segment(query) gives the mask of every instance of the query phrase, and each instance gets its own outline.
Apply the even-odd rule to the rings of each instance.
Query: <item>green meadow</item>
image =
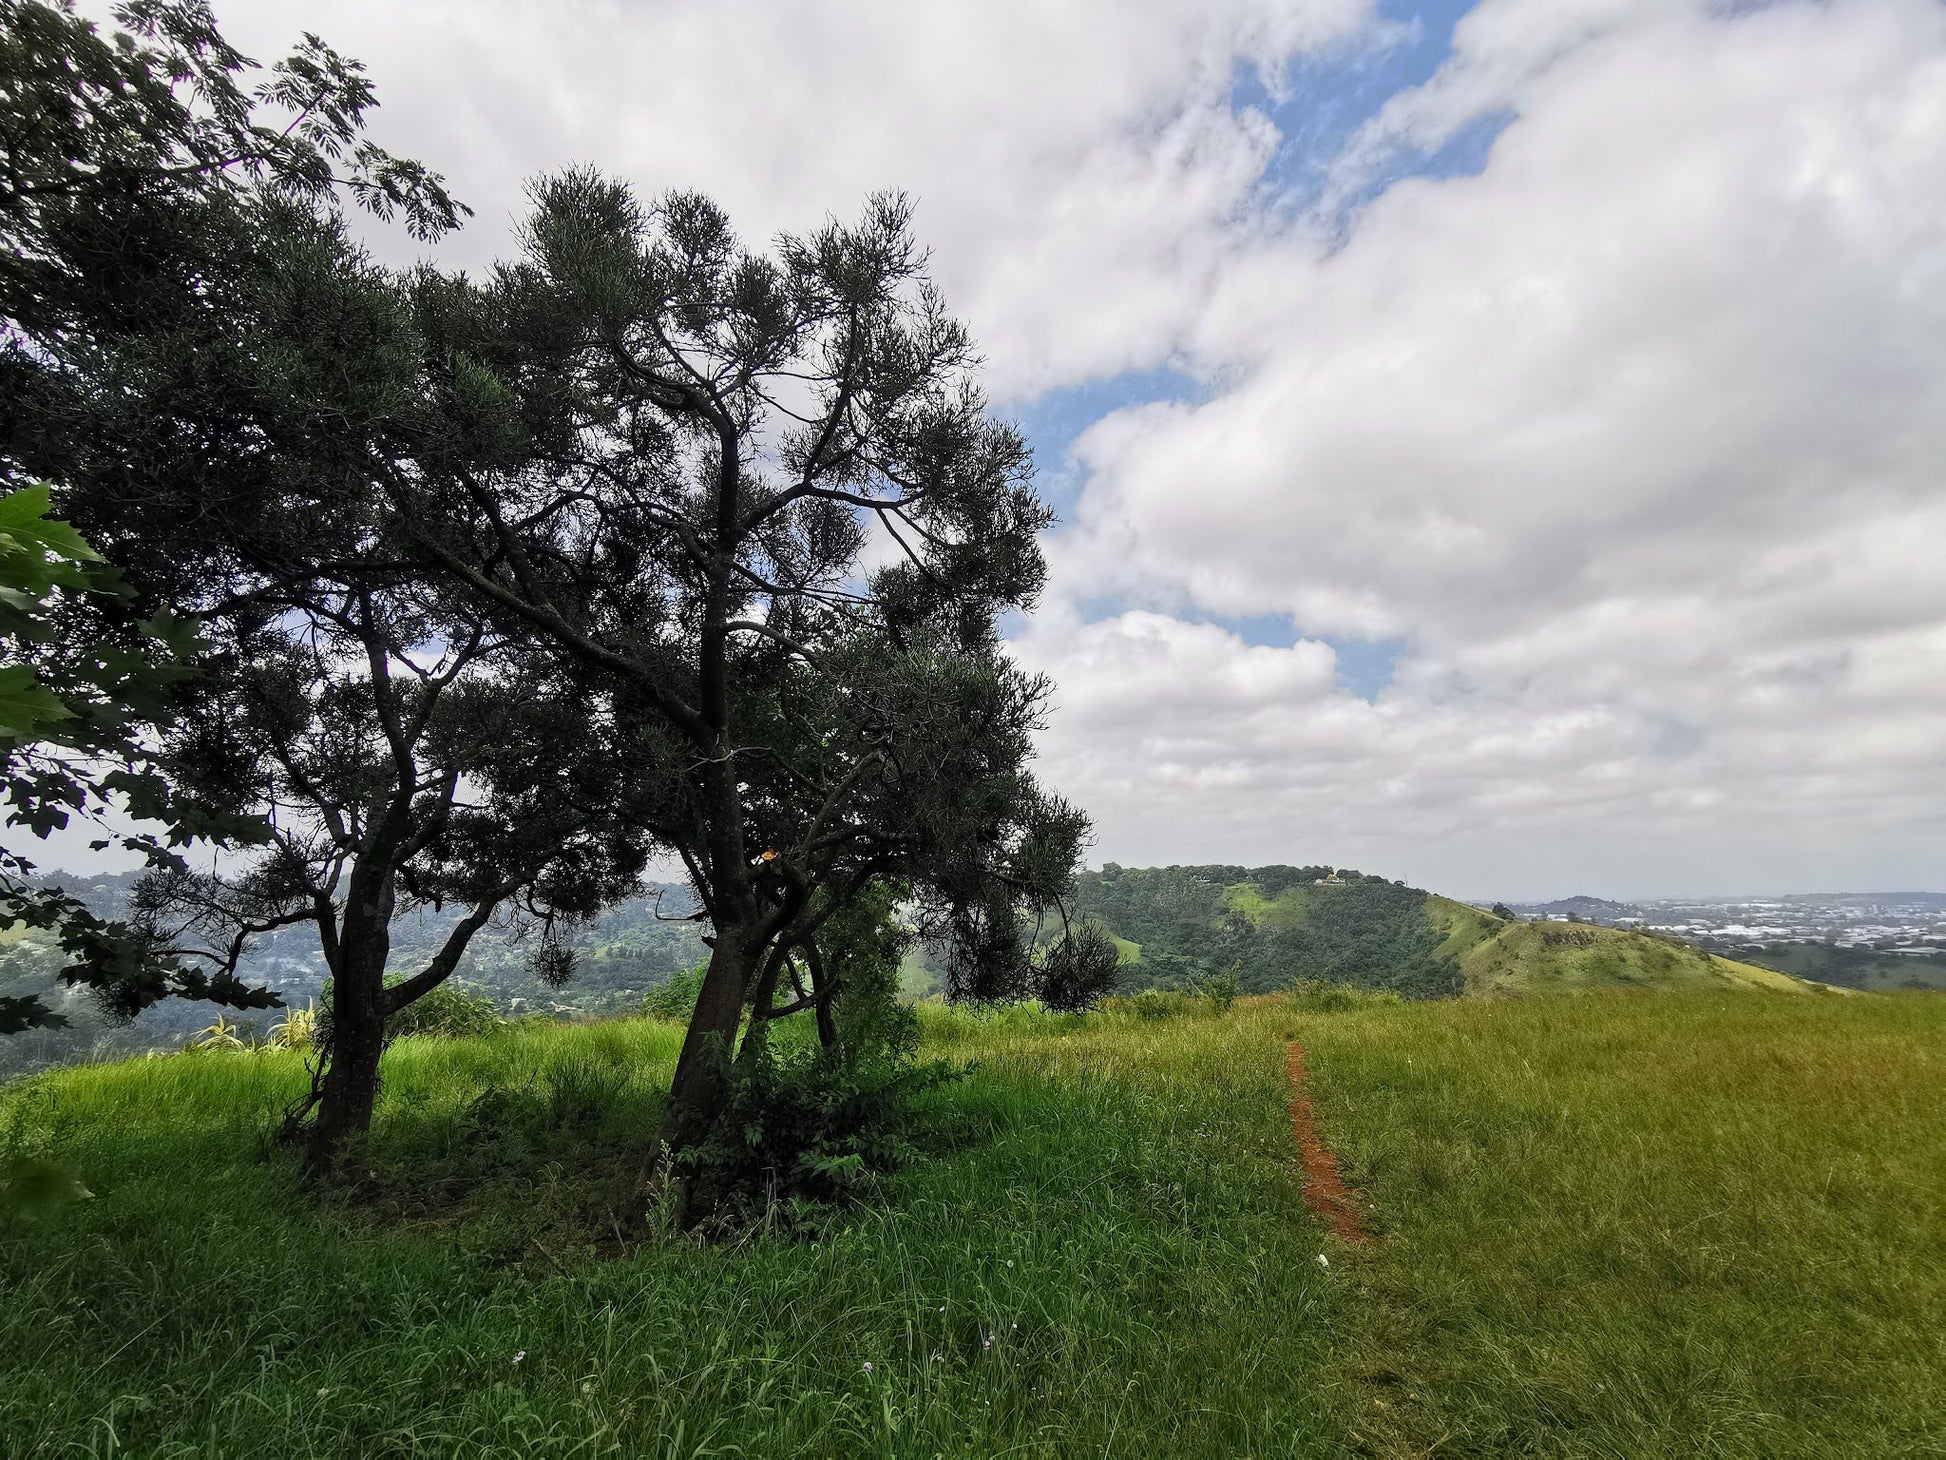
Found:
[[[715,1244],[673,1234],[643,1193],[644,1159],[681,1030],[658,1020],[513,1025],[477,1039],[402,1038],[387,1054],[381,1109],[360,1185],[322,1203],[267,1135],[305,1076],[293,1052],[206,1052],[71,1068],[0,1088],[0,1163],[15,1173],[61,1169],[93,1195],[14,1210],[0,1239],[0,1447],[7,1455],[1328,1456],[1342,1455],[1835,1456],[1940,1454],[1946,1434],[1946,1000],[1692,992],[1404,1004],[1311,992],[1244,1001],[1223,1013],[1196,999],[1064,1018],[1022,1009],[982,1016],[925,1006],[926,1053],[962,1071],[921,1098],[910,1162],[843,1212],[803,1212]],[[1308,1052],[1319,1128],[1363,1202],[1376,1241],[1353,1250],[1324,1235],[1295,1178],[1284,1057],[1293,1038]]]

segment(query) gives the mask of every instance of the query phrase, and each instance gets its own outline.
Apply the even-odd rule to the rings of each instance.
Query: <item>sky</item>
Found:
[[[264,60],[308,28],[366,63],[378,87],[377,140],[440,169],[477,217],[434,256],[470,268],[509,253],[526,178],[588,162],[642,189],[702,188],[755,240],[854,212],[874,189],[909,192],[937,279],[982,346],[994,406],[1026,428],[1059,525],[1048,535],[1049,591],[1010,635],[1015,656],[1057,684],[1039,770],[1096,818],[1096,863],[1337,863],[1471,898],[1946,888],[1946,7],[1937,0],[1426,0],[562,0],[215,0],[226,34]],[[379,234],[377,251],[403,262],[416,247]]]

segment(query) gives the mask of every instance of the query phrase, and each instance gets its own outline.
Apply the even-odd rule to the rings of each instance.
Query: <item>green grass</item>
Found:
[[[1317,1239],[1290,1183],[1276,1032],[1203,1020],[1139,1030],[1117,1020],[978,1019],[934,1016],[933,1043],[981,1066],[931,1097],[935,1152],[814,1241],[762,1238],[725,1249],[668,1237],[615,1262],[569,1245],[578,1229],[548,1211],[579,1192],[575,1170],[614,1148],[571,1128],[498,1183],[453,1139],[482,1091],[508,1088],[559,1103],[550,1067],[570,1069],[569,1089],[652,1090],[669,1072],[676,1031],[651,1022],[513,1029],[483,1041],[403,1041],[389,1053],[374,1185],[384,1222],[311,1207],[283,1162],[263,1160],[260,1134],[303,1077],[288,1055],[185,1056],[71,1070],[9,1088],[0,1102],[0,1145],[53,1151],[80,1171],[98,1199],[38,1214],[0,1241],[0,1446],[15,1454],[272,1455],[554,1454],[789,1455],[1329,1454],[1336,1428],[1316,1382],[1335,1321],[1334,1284],[1313,1262]],[[431,1166],[437,1178],[416,1210],[396,1170]]]
[[[1295,886],[1285,889],[1276,898],[1266,898],[1253,883],[1244,882],[1226,886],[1222,893],[1222,903],[1228,909],[1244,917],[1261,932],[1278,932],[1304,925],[1310,920],[1315,896],[1333,896],[1331,889],[1319,894],[1307,887]]]
[[[304,1075],[293,1055],[191,1055],[78,1068],[0,1088],[0,1159],[51,1153],[76,1168],[97,1198],[12,1218],[0,1238],[0,1453],[11,1455],[1340,1455],[1837,1456],[1939,1453],[1945,1374],[1946,1000],[1595,995],[1399,1006],[1246,1001],[1225,1017],[925,1013],[928,1049],[970,1072],[925,1096],[928,1156],[810,1238],[760,1234],[715,1248],[664,1235],[619,1251],[610,1224],[629,1216],[678,1031],[656,1021],[514,1026],[481,1040],[403,1040],[388,1053],[379,1127],[359,1204],[319,1207],[264,1138]],[[1371,1205],[1378,1246],[1353,1253],[1321,1237],[1293,1182],[1283,1055],[1292,1036],[1308,1047],[1322,1131]]]
[[[1459,1455],[1846,1457],[1946,1453],[1946,999],[1609,994],[1370,1010],[1316,1022],[1306,1032],[1325,1125],[1349,1179],[1369,1195],[1381,1247],[1358,1271],[1358,1334],[1334,1363],[1356,1398],[1349,1423],[1383,1453]]]

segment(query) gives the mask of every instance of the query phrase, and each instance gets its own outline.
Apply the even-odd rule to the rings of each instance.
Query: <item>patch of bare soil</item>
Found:
[[[1311,1209],[1328,1222],[1334,1235],[1348,1243],[1362,1246],[1372,1242],[1353,1195],[1344,1184],[1334,1156],[1318,1137],[1301,1044],[1292,1041],[1286,1064],[1294,1095],[1289,1107],[1303,1171],[1305,1200]]]

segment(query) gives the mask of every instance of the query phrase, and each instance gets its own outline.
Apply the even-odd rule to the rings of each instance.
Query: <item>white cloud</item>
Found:
[[[910,190],[941,281],[984,345],[1002,399],[1174,361],[1211,383],[1208,402],[1125,411],[1096,425],[1076,453],[1087,491],[1053,548],[1054,590],[1018,648],[1059,682],[1045,772],[1099,818],[1101,854],[1124,861],[1337,860],[1471,894],[1942,883],[1946,723],[1946,493],[1946,11],[1934,0],[1785,0],[1755,9],[1699,0],[1484,0],[1462,22],[1440,74],[1389,102],[1339,159],[1318,221],[1288,222],[1265,177],[1280,140],[1271,119],[1232,103],[1236,75],[1385,35],[1371,0],[1003,0],[990,4],[666,0],[537,7],[506,0],[217,0],[231,34],[265,57],[308,28],[369,63],[382,97],[380,140],[442,168],[481,216],[444,254],[476,265],[504,252],[525,176],[586,160],[654,189],[704,187],[755,236],[848,212],[873,188]],[[1334,210],[1484,117],[1513,116],[1479,177],[1393,183],[1338,236]],[[1339,688],[1324,635],[1399,638],[1409,646],[1392,686],[1370,703]],[[1286,649],[1254,647],[1197,617],[1287,614],[1309,637]],[[1130,611],[1090,624],[1076,605],[1120,598]]]
[[[521,210],[521,180],[571,162],[591,161],[646,190],[694,186],[714,195],[755,238],[851,212],[870,191],[895,187],[913,194],[941,282],[988,352],[996,391],[1011,397],[1166,360],[1226,251],[1229,229],[1270,158],[1276,132],[1260,114],[1231,105],[1239,72],[1277,74],[1297,55],[1349,39],[1371,24],[1372,0],[1089,0],[879,4],[864,0],[670,0],[541,6],[508,0],[335,0],[219,0],[218,12],[240,45],[267,60],[307,28],[366,62],[380,90],[382,139],[439,167],[481,216],[449,253],[481,264],[507,250],[506,220]]]
[[[1935,771],[1946,739],[1946,496],[1946,171],[1946,11],[1929,0],[1786,3],[1729,17],[1700,5],[1485,3],[1464,24],[1449,72],[1391,104],[1376,130],[1432,146],[1479,110],[1515,112],[1481,176],[1395,184],[1333,252],[1298,233],[1227,271],[1194,336],[1201,368],[1236,380],[1208,404],[1128,411],[1100,423],[1079,446],[1089,482],[1076,529],[1058,548],[1058,588],[1078,598],[1120,594],[1178,613],[1290,614],[1308,634],[1404,637],[1413,648],[1376,706],[1305,683],[1204,734],[1206,753],[1146,727],[1194,714],[1210,681],[1269,652],[1200,637],[1186,685],[1153,673],[1144,681],[1169,708],[1092,738],[1057,720],[1048,771],[1099,812],[1107,856],[1187,859],[1189,843],[1237,858],[1348,855],[1353,844],[1473,889],[1592,881],[1604,866],[1634,889],[1870,880],[1888,863],[1938,881],[1946,791]],[[1087,723],[1095,664],[1050,627],[1025,648],[1060,675],[1068,713]],[[1288,725],[1288,755],[1258,731]]]

